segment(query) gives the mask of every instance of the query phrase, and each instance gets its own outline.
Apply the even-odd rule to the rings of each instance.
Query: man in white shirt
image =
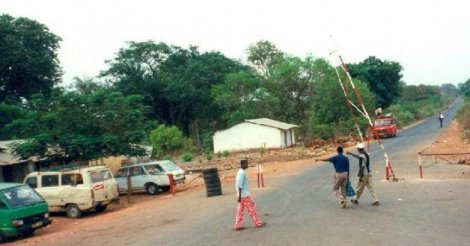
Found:
[[[244,229],[243,225],[243,218],[244,210],[247,209],[250,216],[253,222],[258,228],[266,225],[266,223],[261,221],[258,216],[256,212],[255,205],[254,201],[251,199],[248,189],[248,180],[246,176],[246,171],[245,171],[248,167],[248,160],[245,159],[240,162],[241,167],[236,175],[236,179],[235,186],[237,193],[237,199],[238,203],[236,215],[236,219],[234,229],[236,230],[240,230]]]

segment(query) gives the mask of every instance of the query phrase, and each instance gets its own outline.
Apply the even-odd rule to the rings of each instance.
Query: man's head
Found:
[[[358,143],[356,147],[357,149],[360,153],[364,152],[364,148],[365,148],[364,144],[361,142],[362,143]]]
[[[240,167],[243,169],[247,169],[248,167],[248,160],[246,159],[244,159],[240,161]]]
[[[337,148],[337,152],[338,154],[342,154],[343,152],[343,147],[342,146],[338,146]]]

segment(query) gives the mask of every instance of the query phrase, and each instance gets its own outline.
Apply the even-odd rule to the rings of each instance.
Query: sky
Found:
[[[329,52],[337,49],[347,63],[357,63],[372,55],[384,60],[399,62],[403,67],[403,80],[408,84],[420,84],[437,85],[445,83],[459,84],[470,78],[470,17],[466,0],[393,0],[337,0],[333,1],[319,0],[167,0],[0,0],[0,14],[8,14],[14,17],[26,17],[46,25],[51,32],[61,37],[59,60],[64,72],[63,80],[66,85],[76,76],[83,78],[95,76],[107,68],[105,61],[113,59],[120,48],[124,48],[129,40],[138,42],[152,40],[182,47],[197,46],[201,52],[218,50],[228,57],[245,61],[247,47],[260,40],[267,40],[273,43],[281,50],[291,55],[302,57],[309,55],[319,58],[330,59]]]

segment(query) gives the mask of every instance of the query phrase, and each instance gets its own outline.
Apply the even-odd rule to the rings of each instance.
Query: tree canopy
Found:
[[[366,83],[370,89],[376,96],[378,106],[385,108],[392,104],[400,95],[400,83],[402,76],[401,72],[403,69],[399,63],[385,60],[385,62],[371,55],[362,62],[355,64],[350,64],[349,69],[351,76],[360,80]]]
[[[27,139],[27,141],[15,147],[15,153],[25,159],[32,157],[47,158],[54,156],[76,160],[86,161],[109,156],[126,155],[140,155],[144,150],[137,145],[146,137],[147,120],[146,115],[147,108],[142,103],[142,97],[135,95],[126,96],[119,92],[114,92],[107,90],[101,90],[88,94],[82,94],[75,92],[65,92],[61,90],[54,90],[53,97],[47,98],[39,94],[33,97],[27,102],[26,107],[31,111],[24,117],[16,120],[8,125],[8,129],[15,133],[17,137]]]
[[[60,37],[50,32],[46,26],[28,18],[14,18],[8,15],[0,15],[0,102],[11,102],[18,101],[22,98],[29,99],[33,94],[38,93],[46,94],[50,92],[53,86],[60,82],[62,73],[57,55],[57,51],[59,47]]]

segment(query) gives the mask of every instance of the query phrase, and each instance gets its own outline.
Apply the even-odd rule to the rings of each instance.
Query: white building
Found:
[[[295,144],[294,128],[298,127],[297,125],[289,124],[265,118],[258,119],[254,119],[246,120],[245,121],[225,130],[221,130],[216,132],[213,137],[214,149],[214,153],[221,151],[237,151],[255,148],[259,148],[263,147],[268,148],[283,148],[291,146]]]

